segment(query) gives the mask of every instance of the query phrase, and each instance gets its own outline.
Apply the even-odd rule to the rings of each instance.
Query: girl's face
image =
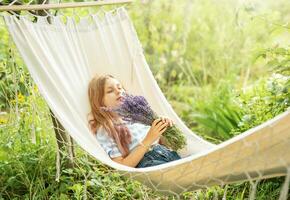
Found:
[[[116,107],[120,105],[123,99],[123,94],[125,91],[123,87],[122,86],[119,81],[113,78],[110,78],[106,80],[104,91],[103,102],[106,107]]]

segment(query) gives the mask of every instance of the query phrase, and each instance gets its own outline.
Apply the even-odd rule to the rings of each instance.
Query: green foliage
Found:
[[[15,47],[11,41],[7,39],[7,32],[0,30],[0,34],[2,32],[5,37],[1,38],[1,43],[6,44],[1,48],[0,46],[0,58],[2,58],[0,64],[0,110],[8,110],[9,108],[13,108],[18,101],[24,99],[18,99],[29,95],[28,84],[32,84],[30,76],[27,70],[24,66],[23,62],[17,53],[14,51]]]
[[[235,100],[235,96],[229,84],[224,83],[217,87],[216,91],[213,91],[208,100],[205,103],[204,101],[196,103],[196,112],[191,114],[192,119],[196,121],[204,129],[200,129],[206,131],[207,135],[215,138],[218,140],[225,140],[230,138],[233,136],[229,133],[232,129],[237,127],[239,122],[241,119],[243,113],[242,109],[239,104]]]
[[[270,77],[266,79],[261,79],[254,85],[246,90],[246,92],[241,94],[239,98],[245,113],[240,123],[238,128],[231,132],[236,132],[235,134],[242,132],[262,123],[263,122],[272,118],[284,111],[290,106],[290,70],[289,49],[277,47],[264,50],[260,55],[265,59],[268,66],[272,69],[274,73]]]
[[[290,45],[287,47],[280,47],[278,46],[270,48],[265,49],[258,52],[256,60],[260,59],[258,58],[265,60],[268,66],[270,66],[271,69],[277,73],[286,76],[283,78],[286,78],[290,76]],[[289,90],[290,85],[290,81],[289,78],[285,84],[285,88],[282,89],[284,90]]]
[[[240,122],[238,127],[231,131],[235,134],[242,132],[260,124],[274,117],[287,109],[290,105],[289,100],[290,102],[289,87],[287,90],[285,86],[286,82],[290,80],[285,76],[277,74],[273,74],[272,76],[265,80],[261,80],[254,85],[245,93],[240,95],[240,100],[245,114]]]
[[[272,6],[272,9],[263,9],[263,6],[256,2],[251,4],[239,4],[235,1],[224,1],[217,3],[211,0],[207,0],[202,2],[189,0],[185,1],[181,1],[176,5],[163,0],[160,1],[151,1],[144,7],[143,3],[135,9],[129,11],[132,18],[140,39],[145,51],[147,60],[161,88],[165,91],[168,85],[181,84],[192,84],[198,86],[210,84],[217,84],[222,76],[225,79],[232,79],[233,83],[237,81],[233,75],[239,75],[244,76],[248,69],[251,68],[253,78],[257,78],[267,73],[263,65],[253,64],[252,59],[253,52],[275,42],[287,42],[287,36],[288,32],[287,27],[279,24],[287,24],[289,17],[286,13],[290,10],[283,10],[284,14],[279,13],[281,7],[288,3],[278,1],[274,4],[270,1],[263,3],[268,6]],[[244,79],[240,79],[236,84],[243,84]]]

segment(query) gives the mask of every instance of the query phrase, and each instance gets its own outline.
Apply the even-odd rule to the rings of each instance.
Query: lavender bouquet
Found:
[[[123,101],[120,106],[116,108],[112,108],[102,107],[103,110],[108,111],[116,112],[119,116],[121,116],[124,121],[132,123],[140,123],[151,126],[154,120],[160,117],[152,110],[147,101],[143,96],[134,96],[126,93],[125,92]],[[162,135],[163,139],[162,141],[164,142],[166,146],[176,151],[183,148],[186,144],[186,140],[184,136],[180,130],[174,125],[170,127],[168,126],[166,130]]]

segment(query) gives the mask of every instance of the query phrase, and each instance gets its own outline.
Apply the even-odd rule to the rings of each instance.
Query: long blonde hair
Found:
[[[103,75],[101,76],[96,76],[91,80],[89,84],[88,91],[89,100],[91,108],[89,123],[91,129],[96,135],[98,129],[102,126],[113,140],[115,141],[119,149],[123,156],[127,156],[129,153],[129,145],[131,142],[131,135],[129,129],[124,125],[118,125],[114,124],[114,120],[113,113],[106,111],[102,110],[99,108],[104,106],[103,101],[105,90],[105,84],[108,79],[112,78],[116,78],[111,75]]]

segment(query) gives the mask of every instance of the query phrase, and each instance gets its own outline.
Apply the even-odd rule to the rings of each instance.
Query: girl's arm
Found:
[[[144,155],[148,150],[151,144],[148,141],[144,140],[143,141],[144,146],[140,145],[137,146],[133,151],[129,153],[129,155],[124,158],[125,157],[119,156],[121,157],[112,158],[112,160],[121,164],[131,167],[136,167],[141,160],[144,156]]]
[[[169,124],[170,123],[164,122],[163,123],[160,119],[156,119],[153,123],[145,138],[142,142],[143,145],[139,145],[131,152],[125,158],[121,156],[120,157],[112,158],[112,160],[121,164],[131,167],[136,167],[150,147],[152,143],[158,139],[166,129]]]

